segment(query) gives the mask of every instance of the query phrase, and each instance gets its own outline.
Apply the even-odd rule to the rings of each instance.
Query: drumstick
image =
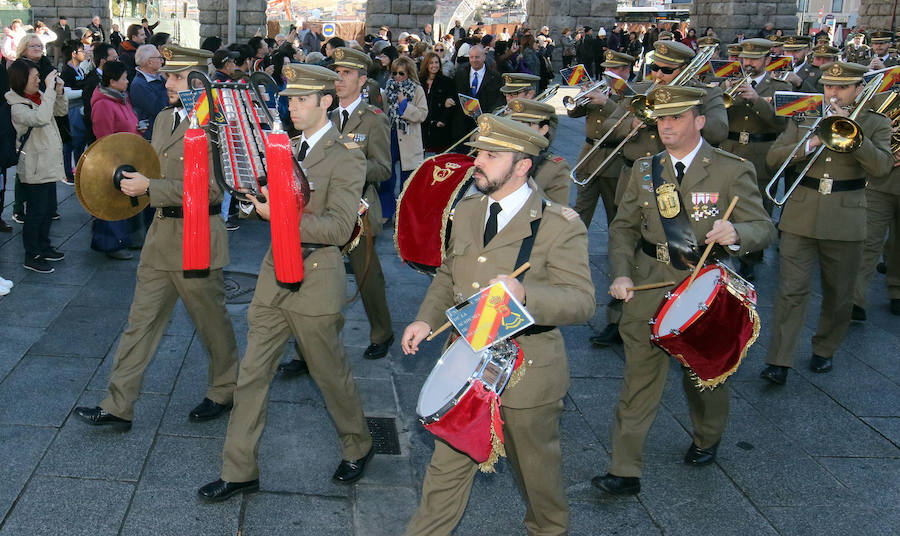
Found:
[[[690,277],[688,283],[688,287],[691,284],[701,270],[715,243],[709,243],[705,249],[700,259]],[[722,219],[723,222],[728,220],[739,199],[739,196],[734,196]]]
[[[665,281],[661,282],[653,283],[631,287],[626,288],[626,292],[629,291],[640,291],[654,289],[673,285],[676,283],[673,281]],[[608,293],[611,294],[611,292]]]
[[[447,321],[441,326],[436,330],[431,333],[425,340],[430,341],[439,334],[448,328],[452,325],[450,321]],[[518,268],[509,275],[510,278],[514,278],[521,274],[525,271],[531,267],[530,262],[525,262]]]

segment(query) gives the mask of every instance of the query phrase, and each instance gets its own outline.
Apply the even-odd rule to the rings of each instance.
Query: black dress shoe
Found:
[[[602,332],[597,335],[590,337],[589,342],[596,347],[608,347],[614,345],[622,344],[622,340],[619,331],[619,325],[614,323],[609,323],[603,330]]]
[[[818,373],[826,373],[832,371],[832,358],[828,357],[828,358],[813,354],[810,363],[809,367],[811,371]]]
[[[75,410],[75,415],[86,422],[92,425],[103,426],[109,426],[117,430],[126,431],[130,430],[132,426],[132,421],[119,418],[115,416],[98,406],[93,408],[85,407],[77,407]]]
[[[789,367],[773,365],[768,365],[760,374],[760,378],[765,379],[777,385],[785,385]]]
[[[208,501],[217,502],[223,501],[238,493],[245,493],[254,492],[259,490],[259,479],[245,482],[227,482],[221,479],[216,480],[216,481],[209,483],[198,489],[198,495],[202,498]]]
[[[338,483],[345,484],[350,484],[355,482],[362,478],[368,463],[374,455],[374,445],[363,458],[350,461],[346,460],[342,460],[339,465],[333,476],[333,480]]]
[[[189,420],[192,422],[201,422],[215,419],[232,408],[232,403],[224,404],[217,403],[205,397],[203,401],[192,410],[189,415]]]
[[[890,310],[891,314],[896,316],[900,316],[900,299],[891,299],[890,302]]]
[[[719,443],[705,449],[697,446],[692,442],[684,457],[684,463],[695,466],[702,466],[710,464],[715,461],[717,450]]]
[[[886,274],[887,272],[887,267],[885,262],[881,261],[876,265],[876,269],[878,273],[882,274]]]
[[[305,361],[298,359],[293,359],[291,360],[280,364],[277,369],[279,374],[284,377],[294,377],[310,373]]]
[[[636,477],[620,477],[607,473],[606,475],[594,477],[591,481],[592,485],[610,494],[622,496],[629,495],[637,495],[640,491],[640,479]]]
[[[365,359],[374,360],[380,359],[386,356],[390,347],[394,341],[393,333],[390,338],[384,343],[371,343],[365,351],[363,356]]]
[[[861,307],[854,304],[852,307],[851,320],[854,321],[865,322],[867,319],[867,314],[865,309]]]

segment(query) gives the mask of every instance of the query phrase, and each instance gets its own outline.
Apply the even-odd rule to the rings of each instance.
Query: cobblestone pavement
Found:
[[[205,392],[207,358],[184,308],[179,304],[146,375],[132,430],[123,434],[90,427],[71,417],[75,405],[93,405],[103,398],[114,350],[129,310],[137,261],[116,262],[90,250],[90,221],[69,186],[59,185],[61,220],[53,224],[52,239],[68,255],[51,276],[23,271],[20,226],[0,237],[0,275],[16,282],[11,294],[0,299],[0,460],[0,536],[75,535],[400,535],[415,506],[433,441],[417,422],[414,410],[420,387],[440,352],[440,343],[429,343],[417,357],[403,357],[396,343],[387,358],[373,362],[360,358],[369,338],[366,318],[359,301],[347,306],[343,339],[369,416],[395,419],[401,453],[376,456],[366,477],[354,487],[338,487],[329,478],[339,459],[337,440],[319,392],[310,379],[274,379],[267,426],[260,446],[261,492],[210,506],[197,500],[196,488],[217,477],[227,420],[190,424],[186,414]],[[605,471],[609,454],[609,428],[622,379],[624,357],[621,347],[597,351],[586,338],[605,325],[607,239],[604,216],[598,212],[590,229],[590,256],[599,307],[589,324],[564,327],[572,379],[562,418],[563,468],[573,535],[765,534],[898,535],[900,504],[900,318],[889,315],[883,275],[873,277],[868,323],[854,323],[829,375],[815,375],[804,370],[820,296],[811,299],[804,338],[798,348],[799,366],[784,387],[772,387],[757,378],[768,341],[778,262],[776,248],[769,248],[758,284],[763,331],[732,383],[731,419],[715,465],[689,468],[680,461],[690,442],[688,414],[674,360],[661,407],[646,444],[643,492],[635,498],[610,499],[590,485],[590,477]],[[523,534],[524,507],[504,461],[495,475],[478,475],[468,507],[456,535]],[[384,268],[396,336],[412,320],[430,279],[401,265],[388,234],[380,236],[376,246]],[[268,243],[267,226],[252,221],[230,235],[233,272],[255,273]],[[563,117],[555,150],[573,163],[583,139],[583,122]],[[228,306],[241,348],[246,342],[246,303]],[[2,214],[11,222],[11,207]]]

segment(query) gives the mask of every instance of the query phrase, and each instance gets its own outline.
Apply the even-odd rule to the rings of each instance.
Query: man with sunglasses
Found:
[[[655,125],[646,124],[632,115],[630,119],[623,120],[607,140],[616,147],[635,127],[638,131],[623,147],[621,152],[623,164],[618,178],[614,201],[615,205],[620,206],[622,196],[635,160],[661,152],[664,148]],[[688,46],[676,41],[658,41],[654,44],[653,61],[650,65],[650,79],[632,86],[636,94],[645,94],[654,86],[666,86],[680,74],[695,56],[694,51]],[[707,143],[715,147],[726,139],[728,132],[728,116],[723,102],[721,89],[708,87],[694,79],[681,85],[703,89],[704,93],[699,106],[700,112],[705,118],[702,134]],[[603,347],[621,343],[617,322],[619,313],[608,314],[608,324],[604,330],[590,341],[594,346]],[[622,116],[628,113],[631,99],[625,98],[616,104],[616,110],[606,119],[601,127],[601,133],[611,129]],[[621,310],[621,301],[615,299],[608,308]]]
[[[770,52],[775,42],[760,38],[744,39],[741,44],[742,50],[739,56],[744,74],[751,78],[742,81],[741,86],[735,90],[733,103],[727,110],[730,128],[727,139],[721,144],[721,148],[750,161],[755,166],[757,182],[766,210],[771,215],[774,204],[762,193],[771,178],[771,173],[766,163],[766,156],[779,134],[786,127],[786,118],[776,116],[773,99],[775,91],[792,91],[794,87],[789,83],[774,79],[766,69],[771,60]],[[742,277],[752,282],[755,278],[755,266],[762,261],[763,253],[759,251],[740,259],[739,272]]]

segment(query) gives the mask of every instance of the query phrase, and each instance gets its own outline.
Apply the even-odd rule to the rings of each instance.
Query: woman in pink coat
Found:
[[[98,140],[111,134],[124,132],[138,135],[138,120],[128,100],[128,87],[127,68],[123,63],[116,61],[104,63],[101,76],[101,84],[90,97],[91,101],[91,117],[94,133]],[[134,257],[126,250],[130,245],[131,226],[129,220],[107,221],[94,219],[91,248],[103,252],[111,259],[120,260],[129,260]]]

